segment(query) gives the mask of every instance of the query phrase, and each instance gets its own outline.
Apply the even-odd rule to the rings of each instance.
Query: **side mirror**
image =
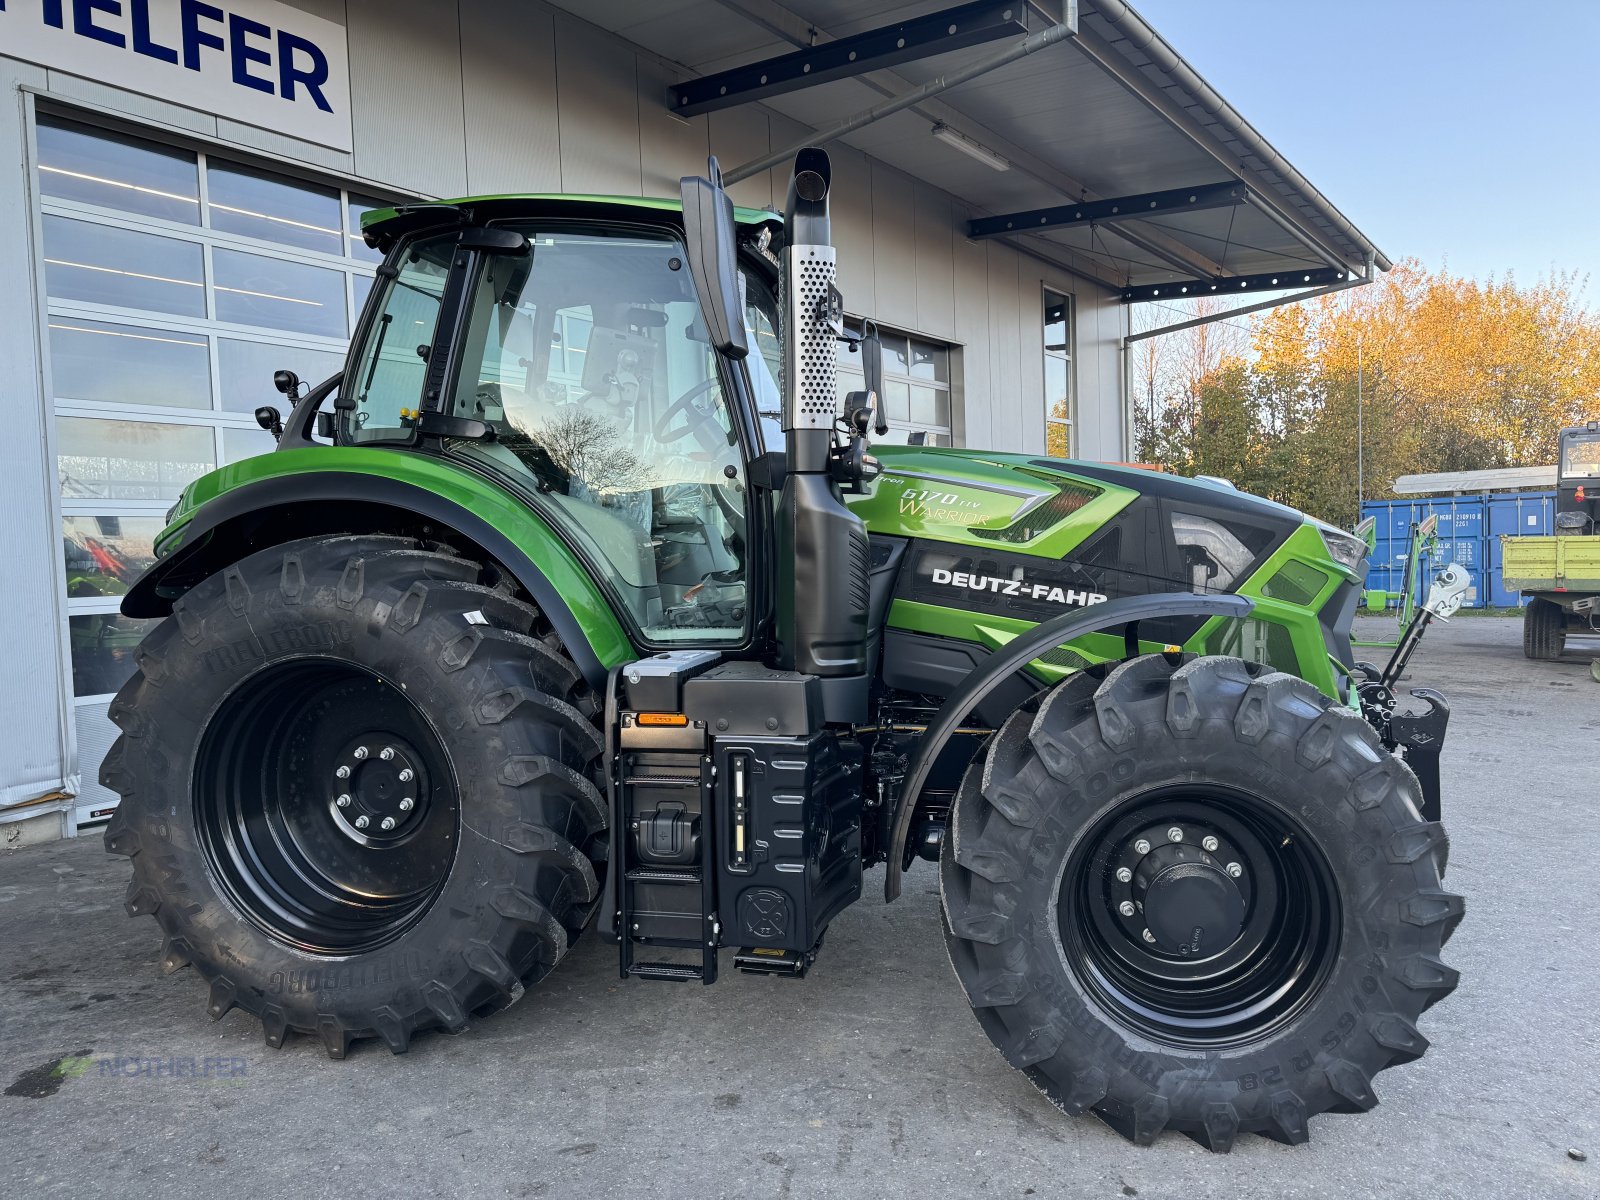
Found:
[[[881,398],[883,394],[882,345],[876,324],[867,320],[863,325],[863,334],[859,347],[862,357],[862,365],[866,389],[876,399],[874,432],[881,437],[889,432],[888,418]]]
[[[295,401],[299,399],[300,380],[297,374],[291,370],[281,369],[274,373],[273,379],[274,387],[291,401]],[[258,420],[261,409],[257,410]]]
[[[736,229],[733,206],[722,185],[720,168],[714,155],[707,161],[710,178],[682,177],[680,184],[685,228],[688,265],[699,297],[711,342],[724,355],[739,360],[749,354],[737,260]]]
[[[1378,519],[1374,516],[1369,516],[1358,523],[1353,532],[1354,536],[1366,543],[1369,553],[1375,549],[1376,541],[1375,531]]]

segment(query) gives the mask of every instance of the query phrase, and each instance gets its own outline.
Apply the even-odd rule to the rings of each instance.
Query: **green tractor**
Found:
[[[1437,755],[1448,711],[1435,692],[1421,715],[1400,711],[1388,682],[1352,661],[1348,629],[1365,573],[1365,542],[1283,507],[1222,487],[1139,470],[1020,454],[882,445],[876,338],[845,329],[830,236],[828,156],[810,149],[796,158],[785,214],[733,208],[713,164],[674,200],[500,195],[372,213],[364,235],[387,253],[342,373],[260,417],[278,446],[189,485],[122,611],[159,618],[110,713],[122,732],[100,775],[122,798],[106,847],[133,860],[127,911],[157,918],[166,970],[195,966],[216,1019],[239,1007],[262,1023],[269,1046],[308,1033],[337,1058],[368,1037],[399,1053],[429,1029],[453,1032],[520,999],[588,931],[615,943],[624,979],[714,982],[726,949],[738,970],[800,979],[816,962],[828,925],[881,866],[886,901],[918,857],[937,864],[949,958],[981,1024],[1005,1057],[1067,1113],[1091,1111],[1140,1144],[1174,1128],[1221,1152],[1243,1131],[1302,1142],[1314,1113],[1372,1108],[1374,1074],[1425,1051],[1418,1016],[1458,982],[1438,956],[1464,909],[1440,884],[1448,843],[1438,822]],[[863,353],[867,391],[835,392],[842,342]]]

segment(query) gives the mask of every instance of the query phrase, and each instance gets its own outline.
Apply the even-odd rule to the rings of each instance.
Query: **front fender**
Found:
[[[901,892],[905,847],[919,795],[939,754],[967,716],[981,702],[1015,672],[1042,654],[1084,635],[1167,617],[1194,616],[1243,618],[1254,609],[1254,600],[1235,594],[1158,593],[1117,599],[1073,611],[1040,623],[994,652],[950,695],[917,744],[900,793],[886,868],[884,900],[893,902]],[[1129,643],[1138,644],[1130,628]]]
[[[123,599],[122,613],[136,617],[165,617],[198,570],[207,575],[259,549],[318,533],[367,533],[400,526],[428,526],[440,537],[453,533],[470,541],[510,572],[538,605],[587,679],[599,687],[608,668],[634,656],[627,635],[587,568],[536,512],[491,482],[447,463],[392,451],[321,447],[261,455],[204,476],[190,488],[195,505],[185,521],[164,533],[157,546],[162,558],[139,578]]]

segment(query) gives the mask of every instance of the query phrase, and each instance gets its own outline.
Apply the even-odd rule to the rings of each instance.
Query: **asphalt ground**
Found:
[[[1515,620],[1461,617],[1428,635],[1409,682],[1445,690],[1455,710],[1444,760],[1445,816],[1453,840],[1448,885],[1468,896],[1468,913],[1445,956],[1464,976],[1457,993],[1422,1018],[1433,1049],[1420,1061],[1378,1076],[1379,1107],[1367,1115],[1314,1117],[1311,1144],[1292,1147],[1244,1136],[1230,1156],[1214,1156],[1177,1134],[1140,1150],[1089,1116],[1065,1118],[989,1047],[950,971],[940,937],[935,868],[917,864],[900,903],[884,906],[875,870],[863,901],[834,921],[822,959],[802,983],[726,973],[716,986],[617,980],[615,949],[589,939],[519,1004],[457,1036],[423,1035],[404,1058],[366,1041],[337,1063],[307,1038],[270,1051],[254,1021],[237,1011],[212,1024],[193,970],[159,976],[155,923],[123,916],[127,862],[104,856],[97,836],[0,855],[0,1195],[686,1197],[690,1196],[1539,1197],[1600,1196],[1600,957],[1594,929],[1600,906],[1600,841],[1592,780],[1600,734],[1600,689],[1578,649],[1558,664],[1525,661]]]

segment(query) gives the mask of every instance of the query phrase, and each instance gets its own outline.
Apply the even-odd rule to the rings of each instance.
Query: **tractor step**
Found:
[[[635,867],[627,870],[626,879],[631,882],[684,883],[693,883],[697,884],[701,882],[701,872],[695,868],[677,869],[664,869]]]
[[[736,969],[743,973],[771,975],[792,978],[803,978],[815,957],[814,953],[806,954],[797,951],[757,947],[740,949],[735,953],[734,964]]]
[[[702,967],[692,964],[656,962],[633,962],[626,969],[628,976],[634,977],[672,981],[688,981],[705,979]]]

